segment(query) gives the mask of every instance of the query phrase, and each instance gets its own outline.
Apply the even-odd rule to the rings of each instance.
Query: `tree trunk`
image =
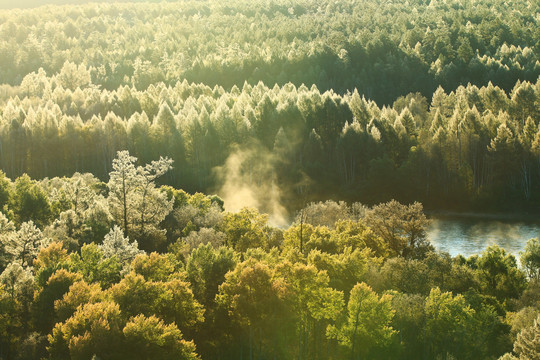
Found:
[[[252,327],[250,323],[249,328],[249,359],[252,360],[253,360],[253,340]]]
[[[125,175],[124,173],[122,178],[123,206],[123,210],[124,230],[124,236],[128,238],[128,228],[127,209],[127,199],[126,180]]]

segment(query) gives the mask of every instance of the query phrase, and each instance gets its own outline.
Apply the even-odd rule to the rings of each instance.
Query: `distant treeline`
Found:
[[[49,5],[82,5],[90,3],[120,3],[153,2],[155,3],[160,2],[173,2],[178,0],[20,0],[16,1],[10,0],[0,0],[0,9],[17,9],[34,8]]]
[[[225,91],[222,87],[180,82],[173,86],[157,83],[142,91],[130,86],[123,86],[114,91],[102,90],[92,83],[91,72],[85,67],[66,63],[58,74],[48,78],[43,70],[25,76],[19,87],[6,87],[0,110],[0,166],[11,179],[26,173],[35,178],[70,175],[76,172],[89,172],[106,181],[116,151],[126,149],[145,162],[167,155],[174,160],[174,169],[164,178],[166,183],[192,191],[209,191],[217,189],[223,180],[214,169],[223,166],[231,155],[255,148],[235,170],[235,176],[249,178],[250,184],[260,184],[269,178],[268,166],[261,168],[262,163],[270,166],[272,177],[279,188],[288,207],[330,196],[372,204],[394,198],[405,202],[422,201],[430,208],[462,208],[474,206],[490,210],[535,209],[540,200],[540,133],[538,128],[540,103],[540,83],[517,82],[509,94],[490,84],[485,87],[461,86],[451,94],[438,87],[430,100],[417,93],[398,98],[391,107],[379,107],[375,102],[367,100],[356,91],[341,96],[331,91],[323,93],[315,87],[287,85],[270,88],[261,83]]]
[[[390,104],[398,97],[415,91],[429,98],[439,85],[449,91],[469,82],[481,86],[491,82],[507,92],[511,91],[517,80],[535,82],[540,73],[538,49],[540,38],[536,16],[540,11],[540,4],[534,0],[466,2],[456,0],[442,1],[415,0],[406,2],[305,0],[252,1],[237,0],[228,2],[208,1],[183,1],[154,4],[146,3],[91,4],[19,11],[0,11],[0,83],[19,84],[26,75],[43,67],[48,74],[58,73],[67,60],[89,67],[93,83],[111,91],[125,84],[144,91],[149,85],[162,81],[171,86],[184,79],[191,82],[222,86],[228,91],[235,85],[265,83],[282,85],[291,82],[297,86],[315,84],[322,91],[333,89],[336,93],[343,94],[354,89],[380,104]]]

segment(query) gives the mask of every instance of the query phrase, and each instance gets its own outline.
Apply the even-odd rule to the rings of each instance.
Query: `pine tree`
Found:
[[[135,166],[136,158],[129,155],[129,151],[119,151],[118,158],[113,161],[113,170],[110,174],[110,179],[108,183],[109,193],[108,201],[111,213],[124,232],[125,237],[130,236],[140,240],[144,239],[148,241],[146,248],[154,248],[153,241],[157,241],[163,231],[158,229],[158,225],[169,213],[172,209],[173,201],[167,199],[166,193],[156,187],[155,180],[166,173],[171,168],[172,160],[165,157],[144,166]]]

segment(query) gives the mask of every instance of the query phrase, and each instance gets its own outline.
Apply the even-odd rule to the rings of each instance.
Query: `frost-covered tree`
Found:
[[[379,236],[388,243],[391,251],[398,255],[408,258],[415,258],[422,257],[433,248],[426,238],[426,231],[429,221],[423,212],[423,206],[416,202],[410,205],[404,205],[394,200],[389,202],[377,205],[366,212],[364,220],[377,236]]]
[[[85,174],[75,173],[73,177],[64,182],[61,188],[64,195],[71,203],[73,211],[79,215],[91,206],[98,195],[94,189],[92,189],[92,185],[96,184],[98,180],[90,174]]]
[[[13,223],[3,214],[5,213],[0,212],[0,235],[12,232],[15,230],[15,227]]]
[[[198,231],[194,231],[190,232],[188,236],[182,240],[189,246],[189,250],[192,251],[199,247],[202,243],[203,245],[210,244],[213,248],[217,249],[225,243],[226,238],[225,234],[212,228],[202,228]]]
[[[65,89],[76,90],[77,88],[81,88],[88,87],[91,83],[91,77],[90,72],[84,64],[77,65],[66,60],[60,72],[56,77],[56,81]]]
[[[61,213],[59,216],[50,227],[46,228],[45,233],[50,237],[63,242],[67,248],[73,247],[74,251],[78,245],[78,243],[75,239],[79,238],[83,227],[82,220],[76,213],[75,211],[70,209]]]
[[[173,161],[165,157],[144,166],[135,166],[136,158],[129,155],[129,151],[119,151],[116,158],[113,162],[113,170],[110,174],[110,179],[108,183],[109,193],[108,201],[111,213],[118,224],[122,227],[125,236],[133,235],[139,239],[159,233],[158,224],[172,211],[173,201],[168,199],[166,193],[160,189],[156,188],[155,180],[166,173],[171,167]]]
[[[510,353],[506,354],[498,360],[536,360],[540,359],[540,316],[533,322],[535,323],[531,326],[522,330],[518,335],[517,339],[514,343],[514,352],[517,356],[517,357]]]
[[[167,198],[167,194],[163,191],[158,190],[155,185],[155,180],[163,175],[172,168],[173,160],[161,157],[160,160],[154,161],[142,167],[137,168],[138,175],[141,179],[141,185],[138,192],[139,198],[136,204],[135,212],[137,217],[134,222],[137,223],[140,234],[145,234],[149,227],[156,226],[169,214],[172,209],[173,202]]]
[[[133,201],[132,197],[136,190],[136,188],[140,186],[141,178],[137,176],[137,171],[135,164],[136,158],[129,155],[129,151],[119,151],[116,159],[113,160],[113,171],[109,174],[110,178],[108,183],[109,195],[108,200],[111,211],[117,223],[121,223],[124,231],[125,235],[129,234],[130,217],[128,215],[128,210],[131,210]]]
[[[10,234],[6,240],[6,253],[10,256],[12,260],[19,262],[23,267],[32,266],[33,261],[37,256],[41,248],[47,246],[50,240],[44,237],[41,231],[36,227],[32,221],[29,221],[22,224],[20,229],[17,232]]]
[[[103,243],[100,248],[103,252],[104,258],[109,258],[116,256],[119,261],[123,263],[128,263],[132,260],[139,254],[144,253],[144,251],[139,250],[137,241],[130,242],[128,237],[124,237],[124,235],[121,228],[115,225],[111,230],[105,237]]]
[[[19,264],[15,262],[11,262],[5,269],[0,276],[0,285],[2,285],[9,295],[12,300],[18,299],[19,301],[25,298],[32,298],[34,278],[32,274],[29,270],[25,269]]]
[[[15,225],[0,211],[0,267],[6,264],[6,262],[8,255],[5,248],[6,248],[8,241],[12,235],[15,230]]]
[[[32,273],[28,269],[24,269],[20,264],[12,261],[0,275],[0,335],[2,347],[7,342],[8,344],[17,339],[17,335],[27,330],[30,319],[30,309],[33,298],[34,288],[34,278]]]
[[[540,316],[530,328],[524,329],[518,336],[517,340],[514,344],[514,350],[520,357],[520,359],[540,359]]]

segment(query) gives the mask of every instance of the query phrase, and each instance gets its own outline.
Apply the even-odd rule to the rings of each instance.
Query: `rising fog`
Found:
[[[245,207],[251,207],[269,215],[269,224],[281,227],[289,225],[289,214],[282,202],[284,194],[283,189],[278,186],[275,168],[277,157],[261,145],[256,144],[246,148],[237,147],[226,160],[224,165],[214,169],[219,184],[216,191],[224,200],[226,211],[236,212]]]

